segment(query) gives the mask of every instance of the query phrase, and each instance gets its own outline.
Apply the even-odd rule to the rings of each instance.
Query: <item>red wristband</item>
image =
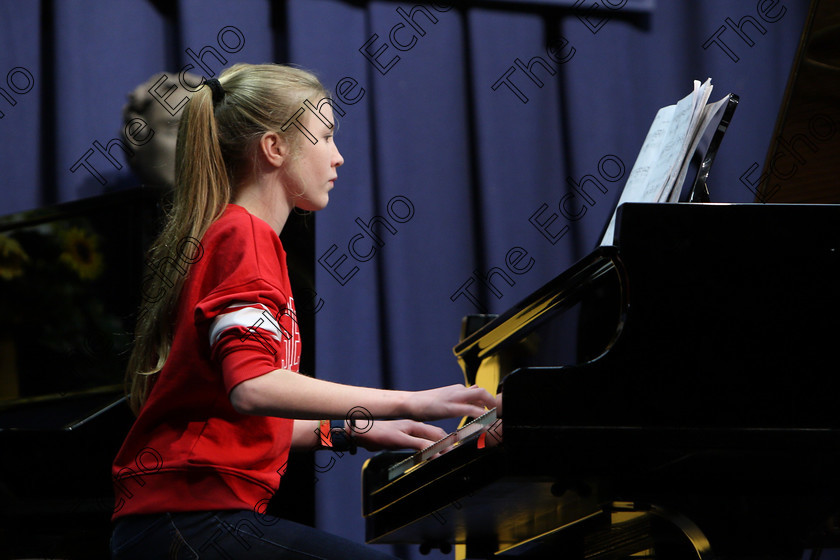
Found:
[[[332,448],[331,428],[329,420],[320,420],[318,432],[319,438],[319,443],[321,447],[327,449]]]

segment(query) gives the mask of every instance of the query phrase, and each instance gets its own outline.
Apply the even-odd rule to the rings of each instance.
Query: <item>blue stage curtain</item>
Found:
[[[0,96],[1,214],[82,198],[135,183],[120,147],[111,147],[116,166],[95,150],[94,140],[103,146],[118,136],[126,94],[155,73],[195,64],[189,55],[210,47],[226,61],[220,64],[206,49],[202,68],[190,71],[207,76],[234,62],[290,62],[315,71],[336,95],[342,114],[336,141],[345,158],[328,210],[317,214],[316,289],[324,305],[317,314],[317,377],[341,382],[413,390],[460,382],[462,377],[451,352],[463,314],[504,311],[594,248],[657,110],[687,95],[694,79],[713,78],[715,100],[732,91],[742,99],[710,178],[713,202],[747,202],[754,196],[739,179],[755,161],[762,165],[808,6],[805,0],[780,1],[762,18],[754,1],[631,2],[621,9],[573,14],[548,2],[463,2],[425,6],[429,16],[414,12],[414,28],[401,16],[415,8],[411,2],[316,0],[181,0],[177,2],[72,0],[31,2],[0,0],[0,85],[15,104]],[[331,471],[318,474],[318,526],[352,539],[363,540],[359,474],[365,454],[339,457]],[[582,181],[593,198],[570,207],[579,217],[572,222],[559,213],[560,199]],[[101,179],[78,164],[88,152]],[[531,65],[532,79],[516,65]]]

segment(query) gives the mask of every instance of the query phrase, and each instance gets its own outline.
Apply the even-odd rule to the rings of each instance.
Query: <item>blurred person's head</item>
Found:
[[[189,99],[194,93],[195,86],[202,82],[202,77],[186,73],[183,79],[192,90],[184,86],[177,74],[160,72],[154,75],[127,95],[128,102],[123,109],[123,140],[134,152],[133,156],[127,158],[130,168],[145,186],[172,188],[175,180],[175,152],[179,120],[186,105],[182,100]],[[147,123],[153,134],[149,141],[138,146],[136,142],[130,142],[126,135],[125,125],[138,117]],[[154,98],[150,90],[154,91],[159,98]],[[169,108],[163,106],[164,102],[169,103]],[[166,81],[160,81],[165,75]],[[159,97],[164,97],[165,101],[161,101]],[[141,137],[147,136],[145,131]]]

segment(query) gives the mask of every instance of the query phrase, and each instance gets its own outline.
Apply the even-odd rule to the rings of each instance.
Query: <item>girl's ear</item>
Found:
[[[259,153],[269,165],[279,168],[289,156],[289,148],[288,143],[275,132],[266,132],[260,139],[258,149]]]

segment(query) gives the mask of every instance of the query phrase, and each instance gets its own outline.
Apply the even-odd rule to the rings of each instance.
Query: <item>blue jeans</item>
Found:
[[[263,559],[290,560],[397,560],[393,557],[371,548],[310,527],[268,515],[258,515],[248,510],[217,511],[127,516],[116,521],[111,539],[112,560],[147,560],[151,559],[170,560],[196,559],[209,560],[222,559],[226,560],[237,559],[259,560]]]

